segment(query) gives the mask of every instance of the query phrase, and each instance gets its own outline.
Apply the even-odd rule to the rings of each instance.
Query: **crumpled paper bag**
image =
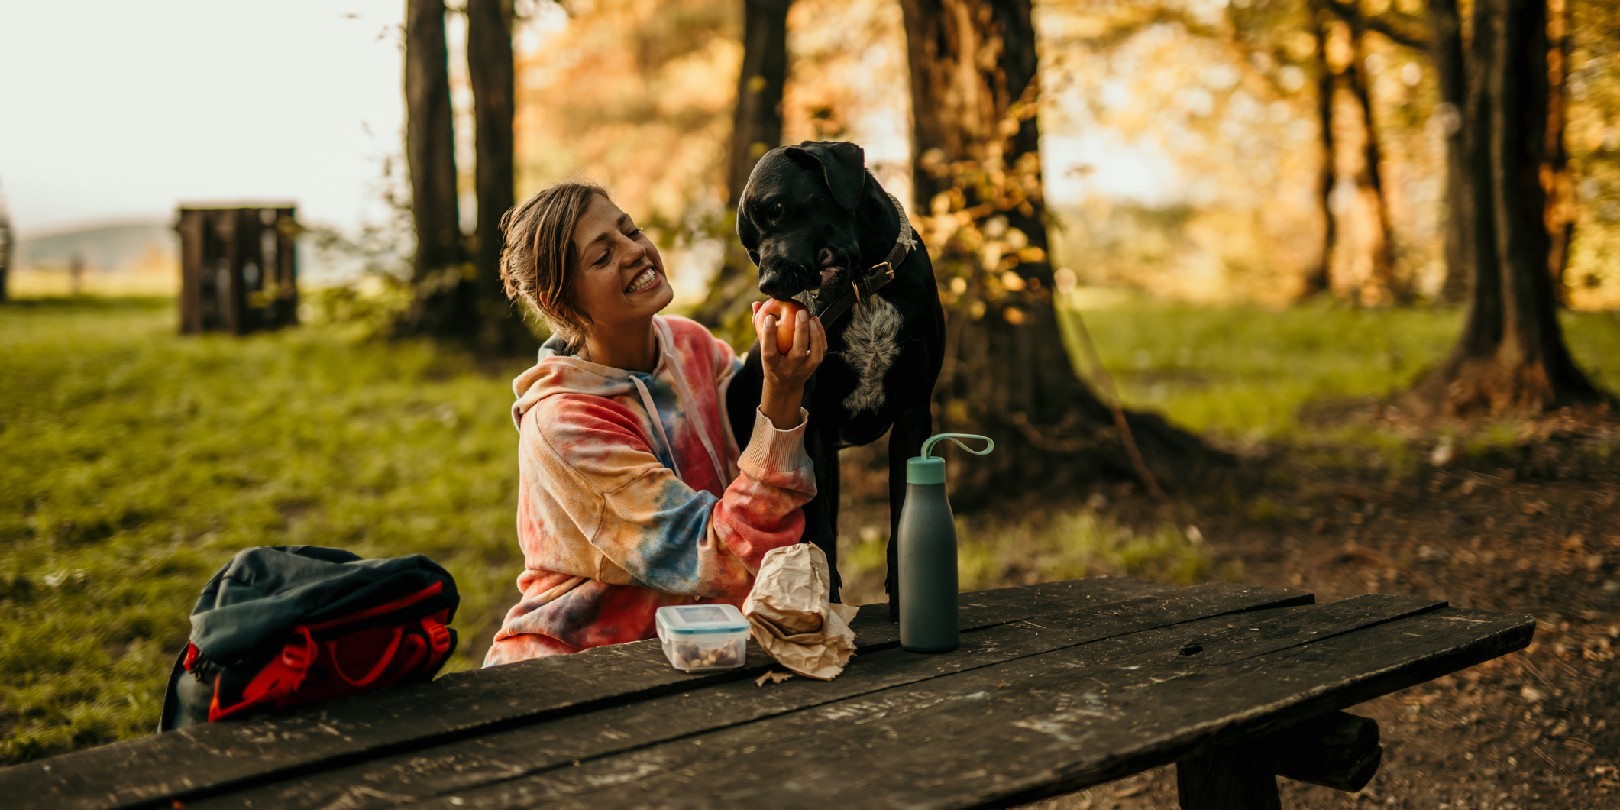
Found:
[[[770,655],[792,672],[811,678],[829,681],[842,671],[855,649],[854,633],[848,624],[858,611],[857,607],[829,602],[830,580],[825,552],[811,544],[801,543],[771,550],[764,557],[753,588],[743,604],[743,612],[749,623],[751,636]]]

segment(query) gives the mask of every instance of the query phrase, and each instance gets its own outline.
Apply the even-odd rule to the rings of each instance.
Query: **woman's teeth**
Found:
[[[636,276],[631,283],[624,289],[628,293],[635,293],[647,290],[656,285],[658,278],[656,270],[649,267]]]

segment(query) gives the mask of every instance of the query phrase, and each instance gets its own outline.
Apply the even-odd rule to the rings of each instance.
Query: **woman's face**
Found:
[[[672,302],[673,290],[666,278],[660,255],[648,236],[636,226],[630,217],[604,196],[593,195],[590,203],[577,222],[573,238],[580,262],[574,279],[576,304],[589,318],[588,330],[610,329],[651,317]]]

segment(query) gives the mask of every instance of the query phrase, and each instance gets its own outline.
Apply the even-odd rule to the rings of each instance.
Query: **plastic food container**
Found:
[[[689,673],[742,667],[746,657],[746,642],[749,634],[747,621],[736,606],[728,604],[693,604],[660,607],[655,614],[656,631],[666,657],[675,668]]]

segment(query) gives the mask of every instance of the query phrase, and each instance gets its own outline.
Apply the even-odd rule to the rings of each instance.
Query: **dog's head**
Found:
[[[773,298],[789,299],[848,282],[861,251],[857,211],[868,180],[862,147],[849,142],[806,142],[770,150],[757,162],[740,198],[737,216],[738,236],[760,272],[759,289]]]

